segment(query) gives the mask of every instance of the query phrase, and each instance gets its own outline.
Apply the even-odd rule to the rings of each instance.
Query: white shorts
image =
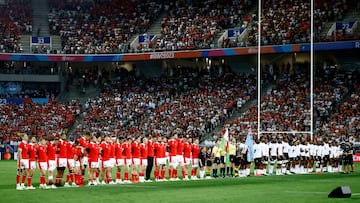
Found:
[[[99,162],[97,162],[93,161],[95,162],[90,162],[90,168],[99,168]]]
[[[169,165],[170,165],[175,168],[179,165],[179,163],[177,157],[178,156],[169,156]]]
[[[40,170],[47,170],[48,168],[48,162],[38,162],[38,166]]]
[[[75,161],[75,166],[76,168],[80,168],[81,166],[81,165],[80,161]]]
[[[57,167],[67,167],[67,159],[65,158],[58,158],[57,161]]]
[[[111,164],[110,168],[111,166],[111,168],[115,166],[116,164],[115,158],[110,158]]]
[[[141,159],[141,166],[147,166],[148,164],[147,158],[145,159]]]
[[[163,158],[156,158],[156,161],[155,165],[166,165],[166,158],[165,157]]]
[[[54,160],[48,160],[48,170],[51,170],[52,171],[56,169],[56,161]]]
[[[125,163],[124,159],[120,158],[122,159],[116,159],[116,166],[124,166],[125,164]]]
[[[133,158],[132,161],[133,166],[134,165],[138,165],[139,167],[140,163],[140,158]]]
[[[74,159],[67,159],[68,164],[67,167],[70,168],[74,168],[75,164],[75,163]]]
[[[19,163],[18,164],[18,168],[23,169],[29,169],[30,167],[30,163],[29,159],[21,159]]]
[[[108,160],[100,162],[102,163],[102,168],[108,168],[112,167],[112,165],[111,160]]]
[[[184,165],[184,159],[183,155],[177,155],[176,158],[179,165],[182,166]]]
[[[199,167],[199,159],[198,158],[194,158],[192,161],[192,167]]]
[[[82,160],[83,165],[88,165],[88,157],[86,156],[84,156]]]
[[[30,161],[30,169],[36,169],[36,161]]]
[[[186,165],[190,165],[191,164],[191,160],[193,159],[185,157],[184,160],[184,164]]]
[[[125,164],[123,165],[130,166],[132,163],[132,159],[131,158],[129,159],[125,159]]]

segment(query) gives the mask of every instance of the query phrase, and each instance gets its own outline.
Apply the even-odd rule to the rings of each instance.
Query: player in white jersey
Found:
[[[254,170],[254,175],[256,176],[260,176],[260,170],[262,158],[262,151],[260,143],[261,142],[257,139],[255,139],[255,142],[253,146],[254,154],[253,156],[254,160],[254,165],[255,163]]]
[[[343,150],[340,145],[338,141],[337,143],[338,151],[338,171],[341,172],[342,172],[342,164],[343,154]]]
[[[300,142],[298,139],[295,143],[295,151],[294,151],[296,159],[294,165],[295,163],[295,172],[296,174],[300,173],[300,169],[301,157],[301,149]]]
[[[288,139],[285,137],[282,142],[283,148],[284,159],[283,162],[285,166],[284,169],[286,171],[283,171],[284,174],[288,174],[290,173],[290,169],[289,154],[290,147]]]
[[[320,169],[321,162],[322,146],[319,142],[316,142],[314,146],[315,150],[314,160],[315,162],[316,173],[321,173],[321,167]]]
[[[276,175],[283,175],[285,173],[284,155],[283,150],[283,145],[282,140],[280,137],[277,141],[277,146],[276,144],[277,150],[277,160]],[[284,173],[283,172],[284,170]]]
[[[278,152],[277,149],[278,144],[275,138],[274,137],[268,145],[269,147],[270,160],[269,173],[269,175],[273,175],[274,170],[274,166],[277,161]]]
[[[323,147],[322,148],[322,172],[328,172],[328,166],[329,160],[330,150],[329,143],[328,145],[327,140],[326,140],[322,142]]]
[[[261,143],[262,155],[261,172],[262,175],[267,175],[266,170],[269,160],[269,155],[270,157],[269,150],[269,146],[267,142],[267,139],[264,137],[261,138]]]
[[[307,165],[305,164],[307,163],[306,156],[305,156],[307,148],[305,142],[306,141],[302,141],[299,145],[300,149],[300,169],[299,173],[302,174],[306,173],[305,172],[305,169]]]
[[[338,153],[337,150],[336,143],[334,142],[330,142],[329,144],[330,150],[329,159],[330,157],[329,161],[328,172],[333,173],[337,167],[337,161],[336,163],[337,153]]]
[[[313,172],[313,170],[316,154],[316,146],[313,141],[312,141],[308,143],[309,149],[309,153],[310,157],[309,162],[309,166],[310,172]]]
[[[290,141],[289,144],[288,156],[289,158],[289,170],[291,174],[294,174],[295,173],[296,157],[297,159],[296,154],[295,152],[296,148],[295,144],[296,145],[294,141]]]

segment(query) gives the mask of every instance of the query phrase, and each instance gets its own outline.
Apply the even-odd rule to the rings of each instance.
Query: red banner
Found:
[[[353,158],[354,162],[360,162],[360,153],[358,153],[354,155]]]

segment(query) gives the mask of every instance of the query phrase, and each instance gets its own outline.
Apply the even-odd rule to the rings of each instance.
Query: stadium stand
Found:
[[[83,123],[77,126],[77,133],[81,133],[83,128],[91,129],[91,132],[108,133],[114,129],[119,136],[124,136],[130,133],[131,136],[148,135],[163,135],[170,136],[174,131],[184,135],[191,135],[198,138],[202,133],[210,132],[218,125],[223,124],[227,116],[228,118],[236,108],[236,100],[241,98],[244,103],[254,97],[256,87],[254,77],[249,75],[238,75],[230,74],[219,77],[211,74],[198,73],[185,69],[181,77],[171,78],[162,78],[161,81],[157,80],[135,80],[131,77],[125,79],[114,81],[104,88],[104,93],[99,97],[90,99],[84,107],[87,111]]]
[[[49,24],[51,34],[57,34],[61,36],[63,50],[58,53],[75,54],[96,54],[113,53],[128,52],[129,41],[134,34],[144,33],[149,27],[152,21],[158,16],[162,9],[162,4],[158,1],[154,0],[150,1],[123,1],[99,0],[69,1],[65,2],[52,0],[50,1],[51,9],[49,16]]]
[[[20,36],[24,33],[28,34],[32,32],[31,20],[32,12],[31,7],[27,6],[30,4],[31,0],[14,0],[12,1],[4,1],[3,4],[0,4],[0,10],[2,11],[0,14],[0,52],[5,53],[3,52],[10,53],[16,53],[21,51]]]

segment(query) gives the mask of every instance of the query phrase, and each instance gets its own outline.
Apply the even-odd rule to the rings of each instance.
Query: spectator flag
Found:
[[[247,145],[249,150],[249,152],[247,154],[247,161],[250,162],[252,161],[254,152],[253,147],[253,140],[251,127],[249,127],[248,133],[246,138],[245,145]]]
[[[227,151],[228,149],[229,136],[229,132],[227,128],[225,130],[225,133],[224,130],[222,130],[223,134],[223,136],[221,140],[220,147],[220,148],[226,152],[225,158],[225,162],[227,166],[229,162],[230,164]]]

